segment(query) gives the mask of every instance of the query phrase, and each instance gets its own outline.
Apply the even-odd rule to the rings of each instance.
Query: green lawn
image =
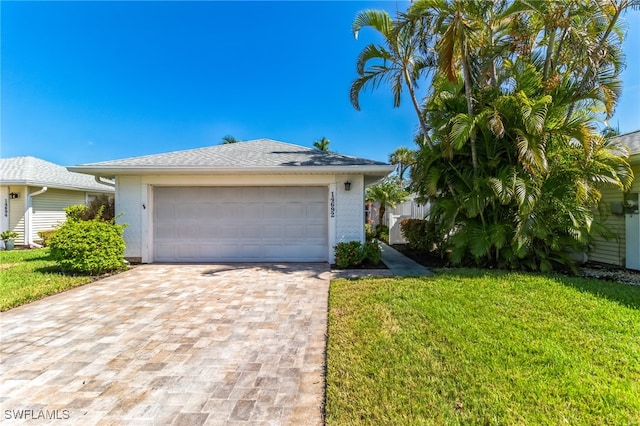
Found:
[[[22,250],[0,251],[0,312],[41,298],[74,287],[93,281],[96,277],[86,276],[73,276],[60,273],[54,261],[50,259],[48,249],[39,249],[35,250]]]
[[[377,425],[520,424],[614,424],[619,425],[640,424],[640,287],[588,279],[470,270],[441,271],[431,278],[335,280],[331,282],[327,368],[326,420],[328,425],[365,424]]]

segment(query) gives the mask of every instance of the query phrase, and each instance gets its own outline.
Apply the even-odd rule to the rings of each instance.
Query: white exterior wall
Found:
[[[359,176],[337,176],[336,181],[337,195],[338,193],[336,210],[337,214],[336,223],[336,242],[356,241],[365,242],[364,225],[365,221],[364,214],[364,176]],[[344,181],[351,181],[351,190],[345,192]]]
[[[588,254],[589,260],[624,267],[626,266],[626,227],[625,223],[626,219],[624,214],[620,215],[611,215],[603,222],[609,229],[617,235],[617,239],[608,240],[598,237],[594,237],[594,249]],[[624,199],[624,192],[612,188],[608,188],[602,191],[602,203],[622,202]],[[629,193],[640,193],[640,164],[633,164],[632,168],[635,178]]]
[[[125,255],[128,259],[145,263],[153,262],[153,187],[158,186],[328,186],[328,209],[329,255],[330,263],[334,262],[333,247],[337,242],[355,240],[364,242],[364,177],[360,175],[274,175],[247,175],[230,176],[210,175],[164,175],[120,176],[116,177],[116,214],[122,214],[118,219],[118,223],[126,223],[124,237],[127,245]],[[345,191],[344,181],[352,182],[350,191]],[[331,217],[332,208],[331,197],[333,192],[333,217]]]
[[[625,260],[625,214],[610,214],[602,222],[608,229],[617,235],[616,239],[607,240],[598,236],[594,236],[593,243],[593,248],[587,257],[591,261],[620,266],[624,266]],[[611,188],[608,188],[602,191],[602,201],[608,209],[612,203],[623,202],[624,195],[622,191]]]
[[[124,237],[126,244],[125,257],[140,261],[143,253],[141,252],[142,244],[141,236],[142,228],[143,203],[141,195],[143,187],[139,176],[124,176],[116,178],[116,184],[115,207],[117,219],[117,223],[123,223],[128,224],[124,230]]]

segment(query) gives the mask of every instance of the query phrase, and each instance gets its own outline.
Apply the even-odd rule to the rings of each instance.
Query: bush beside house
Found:
[[[126,262],[124,258],[125,244],[123,236],[125,225],[115,224],[113,219],[104,221],[104,206],[97,208],[94,217],[89,220],[84,220],[92,207],[82,206],[71,206],[66,209],[67,220],[55,233],[49,242],[51,256],[65,272],[94,274],[95,275],[120,269],[126,267]]]
[[[381,248],[379,242],[376,240],[368,240],[363,244],[359,241],[340,242],[334,246],[336,265],[340,268],[352,268],[364,266],[377,266],[381,261]]]

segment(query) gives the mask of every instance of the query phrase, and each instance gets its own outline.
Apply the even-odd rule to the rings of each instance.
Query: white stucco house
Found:
[[[249,141],[69,167],[70,171],[102,176],[116,176],[116,214],[122,213],[118,221],[127,224],[124,236],[127,245],[125,255],[130,261],[146,263],[157,262],[249,262],[272,261],[295,262],[334,262],[333,246],[339,241],[364,240],[364,186],[378,181],[393,170],[393,166],[380,162],[322,151],[267,139]]]
[[[52,229],[66,219],[65,208],[72,205],[87,204],[94,195],[115,193],[113,185],[97,182],[94,177],[83,174],[70,172],[63,166],[30,156],[0,158],[0,198],[2,205],[0,215],[0,231],[11,230],[18,234],[15,244],[21,246],[38,246],[39,239],[38,232]]]

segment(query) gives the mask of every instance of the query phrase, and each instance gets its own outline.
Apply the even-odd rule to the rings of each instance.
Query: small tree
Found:
[[[221,141],[221,144],[230,144],[240,142],[240,141],[233,136],[231,135],[227,135],[223,137]]]
[[[396,203],[406,201],[408,194],[402,187],[397,178],[387,178],[377,184],[366,188],[366,201],[373,202],[378,202],[380,206],[379,211],[378,226],[382,225],[387,206],[395,209]]]
[[[323,136],[319,141],[314,141],[313,146],[317,149],[324,152],[329,152],[329,148],[330,140]]]

